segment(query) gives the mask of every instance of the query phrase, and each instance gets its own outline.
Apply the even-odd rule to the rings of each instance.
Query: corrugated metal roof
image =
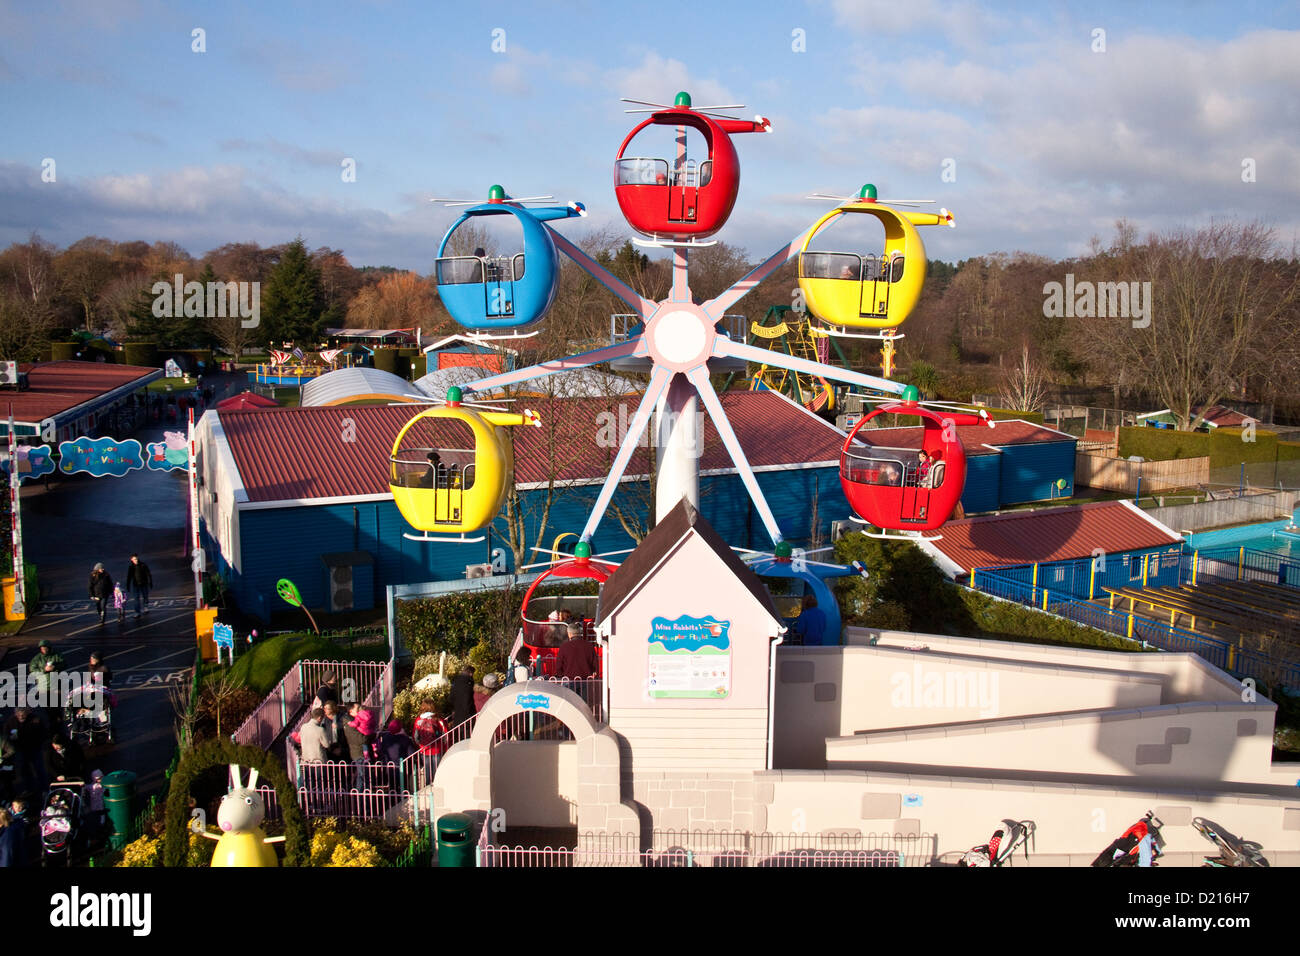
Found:
[[[415,412],[407,406],[357,406],[270,409],[217,413],[249,500],[255,502],[384,494],[388,492],[388,461],[396,435]],[[599,482],[607,475],[619,443],[637,407],[637,400],[576,398],[519,402],[512,406],[520,411],[525,405],[540,413],[544,427],[512,428],[515,444],[515,476],[520,484],[560,481]],[[728,392],[719,397],[753,468],[779,468],[837,461],[844,435],[777,393]],[[734,466],[706,414],[701,471],[731,471]],[[635,451],[625,473],[628,477],[648,473],[648,452],[643,446]]]
[[[301,391],[301,405],[306,406],[324,406],[368,398],[383,398],[398,401],[404,400],[423,401],[427,396],[411,383],[393,373],[369,367],[350,367],[329,372],[305,383]]]
[[[986,425],[958,426],[957,432],[967,457],[996,454],[999,447],[1043,442],[1078,441],[1075,437],[1059,431],[1022,420],[1002,420],[992,428]],[[875,445],[899,448],[920,448],[923,434],[922,425],[896,428],[864,429],[857,434]]]
[[[973,569],[1092,557],[1097,550],[1110,555],[1179,544],[1180,536],[1126,501],[1110,501],[1046,509],[1037,509],[951,521],[942,526],[941,538],[925,543],[925,550],[939,553],[963,573]]]
[[[142,385],[163,375],[161,369],[107,363],[65,360],[46,363],[19,365],[19,371],[27,373],[29,388],[23,391],[7,391],[0,395],[0,411],[7,413],[11,403],[15,421],[36,423],[93,400],[104,394],[137,381]]]

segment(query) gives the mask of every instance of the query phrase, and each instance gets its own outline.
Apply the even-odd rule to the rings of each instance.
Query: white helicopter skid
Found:
[[[851,332],[837,327],[826,325],[818,326],[810,325],[808,330],[815,336],[831,336],[839,338],[873,341],[896,341],[905,338],[904,334],[893,332],[889,334],[879,333]]]
[[[649,248],[703,248],[716,245],[717,240],[694,240],[648,239],[638,237],[631,240],[637,246]]]
[[[482,542],[486,540],[486,535],[475,537],[467,537],[463,534],[459,536],[445,536],[431,535],[427,533],[419,534],[404,533],[403,538],[410,540],[420,542],[465,544]]]
[[[506,335],[467,331],[463,333],[465,338],[476,344],[484,344],[495,341],[507,341],[528,339],[537,336],[541,330],[525,333],[513,333]]]
[[[894,540],[911,542],[940,540],[943,535],[924,535],[919,532],[893,531],[878,529],[874,531],[866,530],[861,532],[868,537],[884,540]],[[856,515],[852,515],[849,520],[869,528],[875,528],[876,526]]]

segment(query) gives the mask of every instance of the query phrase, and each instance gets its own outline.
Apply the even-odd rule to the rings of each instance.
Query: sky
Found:
[[[32,4],[0,0],[0,247],[38,233],[61,247],[87,235],[178,242],[194,255],[236,240],[272,245],[302,236],[309,246],[342,249],[354,265],[389,265],[426,273],[456,212],[428,201],[435,196],[479,198],[496,182],[516,196],[545,194],[586,203],[588,219],[558,224],[568,236],[611,227],[631,237],[614,199],[612,170],[619,145],[641,117],[626,115],[620,96],[666,103],[681,89],[702,105],[747,104],[733,115],[771,119],[771,134],[736,136],[743,176],[736,210],[717,238],[764,258],[809,226],[826,208],[803,198],[816,190],[847,196],[871,181],[885,198],[925,198],[953,211],[957,228],[924,231],[929,257],[952,261],[995,252],[1029,252],[1056,258],[1086,254],[1092,236],[1108,239],[1123,216],[1144,234],[1228,219],[1265,221],[1288,248],[1300,236],[1300,3],[973,3],[936,0],[656,3],[169,3],[140,0]]]

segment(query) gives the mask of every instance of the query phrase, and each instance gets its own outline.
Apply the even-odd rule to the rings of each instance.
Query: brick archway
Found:
[[[441,760],[435,775],[433,801],[438,812],[459,811],[485,815],[492,810],[492,743],[497,727],[511,716],[530,711],[544,714],[562,723],[573,734],[576,753],[578,784],[577,826],[580,833],[639,834],[639,817],[634,807],[621,799],[621,760],[617,739],[608,726],[597,723],[582,698],[559,683],[533,680],[509,685],[489,699],[478,716],[471,737],[453,746]]]

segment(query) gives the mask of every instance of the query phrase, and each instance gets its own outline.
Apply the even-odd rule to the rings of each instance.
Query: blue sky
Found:
[[[625,231],[612,191],[612,160],[635,119],[624,114],[618,96],[667,101],[679,88],[692,91],[696,104],[737,103],[773,119],[773,134],[737,137],[743,172],[740,203],[719,238],[765,256],[807,226],[822,209],[801,198],[815,189],[846,193],[871,180],[887,195],[933,198],[956,213],[958,229],[926,231],[930,255],[951,260],[997,251],[1076,256],[1123,215],[1146,231],[1230,217],[1268,220],[1288,246],[1300,235],[1300,14],[1295,3],[997,4],[908,2],[446,4],[381,2],[192,4],[105,0],[97,3],[0,4],[0,246],[38,232],[61,246],[90,233],[117,239],[173,239],[197,254],[228,241],[281,242],[301,233],[310,245],[342,248],[356,265],[388,264],[427,272],[451,213],[427,202],[434,195],[480,196],[496,181],[516,195],[546,193],[587,203],[589,221],[561,226],[569,233],[610,225]],[[356,160],[356,182],[341,180],[343,159]],[[205,30],[206,53],[192,51],[194,28]],[[40,178],[46,158],[55,160],[55,182]],[[1242,182],[1244,160],[1254,160],[1255,182]],[[956,181],[941,180],[945,160],[955,161]],[[1096,29],[1105,30],[1105,51],[1094,51]]]

